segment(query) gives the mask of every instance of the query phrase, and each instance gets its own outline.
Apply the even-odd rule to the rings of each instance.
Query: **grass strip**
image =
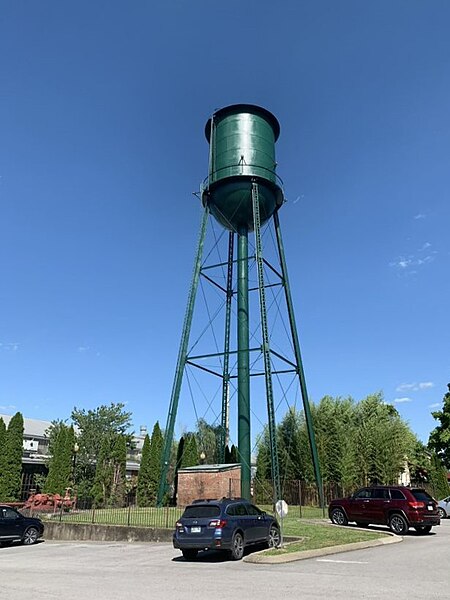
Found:
[[[296,536],[303,538],[299,541],[286,544],[282,548],[267,550],[263,555],[272,556],[333,546],[338,545],[371,540],[382,538],[384,534],[376,532],[368,532],[317,524],[296,523],[292,521],[283,526],[283,535]]]

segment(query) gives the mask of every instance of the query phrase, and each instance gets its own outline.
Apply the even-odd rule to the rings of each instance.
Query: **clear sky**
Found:
[[[323,395],[362,397],[380,390],[425,442],[435,423],[429,412],[442,401],[450,375],[450,197],[450,5],[446,0],[312,1],[187,0],[145,1],[0,1],[0,412],[44,419],[67,418],[73,406],[93,408],[103,403],[125,402],[135,425],[165,424],[200,219],[200,204],[192,194],[207,173],[208,150],[203,127],[212,110],[236,102],[257,103],[274,112],[282,126],[276,154],[288,201],[280,212],[310,398],[317,402]],[[181,419],[187,427],[193,417],[186,408]]]

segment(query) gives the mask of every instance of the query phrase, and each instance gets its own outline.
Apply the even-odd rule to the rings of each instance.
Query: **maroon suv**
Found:
[[[430,533],[432,526],[441,524],[436,501],[423,489],[400,486],[374,486],[360,489],[348,498],[334,499],[329,506],[329,517],[334,524],[345,525],[350,521],[355,522],[359,526],[365,526],[369,524],[388,525],[393,533],[401,535],[406,533],[411,525],[420,534]]]

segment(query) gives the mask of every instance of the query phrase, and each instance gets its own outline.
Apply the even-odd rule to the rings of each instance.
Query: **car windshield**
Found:
[[[425,490],[421,489],[413,489],[411,491],[416,500],[426,502],[432,501],[433,499]]]
[[[189,518],[204,518],[215,517],[220,515],[220,507],[216,505],[191,505],[191,506],[186,507],[182,517]]]

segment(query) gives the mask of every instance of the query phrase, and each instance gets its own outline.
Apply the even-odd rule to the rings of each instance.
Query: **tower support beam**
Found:
[[[184,321],[175,374],[165,432],[163,453],[161,459],[161,475],[157,499],[157,505],[161,506],[166,492],[168,471],[175,423],[183,377],[187,357],[189,340],[196,297],[200,275],[203,250],[209,214],[209,208],[206,204],[203,214],[200,229],[191,285],[189,292],[187,306]]]
[[[263,253],[262,246],[260,228],[260,215],[259,204],[258,183],[252,182],[252,202],[257,265],[261,328],[262,348],[264,363],[267,408],[271,456],[271,469],[273,485],[274,500],[274,504],[282,498],[280,477],[279,470],[279,461],[277,445],[275,412],[273,395],[272,374],[270,351],[267,312],[265,294]]]
[[[237,286],[238,316],[237,320],[238,364],[238,451],[241,468],[241,497],[250,499],[251,462],[250,427],[250,398],[249,355],[249,308],[248,285],[248,227],[240,227],[238,231],[238,263]]]
[[[234,232],[229,231],[228,261],[226,298],[225,321],[224,348],[223,376],[222,395],[221,426],[220,435],[219,462],[225,463],[225,449],[229,436],[229,384],[230,376],[229,367],[231,320],[231,314],[233,295],[233,269],[234,247]]]
[[[282,272],[285,295],[296,362],[297,369],[302,397],[303,405],[314,469],[315,477],[319,495],[320,506],[324,508],[324,501],[322,481],[318,454],[308,396],[305,377],[303,367],[292,299],[282,238],[278,212],[277,210],[273,216],[281,268]]]

